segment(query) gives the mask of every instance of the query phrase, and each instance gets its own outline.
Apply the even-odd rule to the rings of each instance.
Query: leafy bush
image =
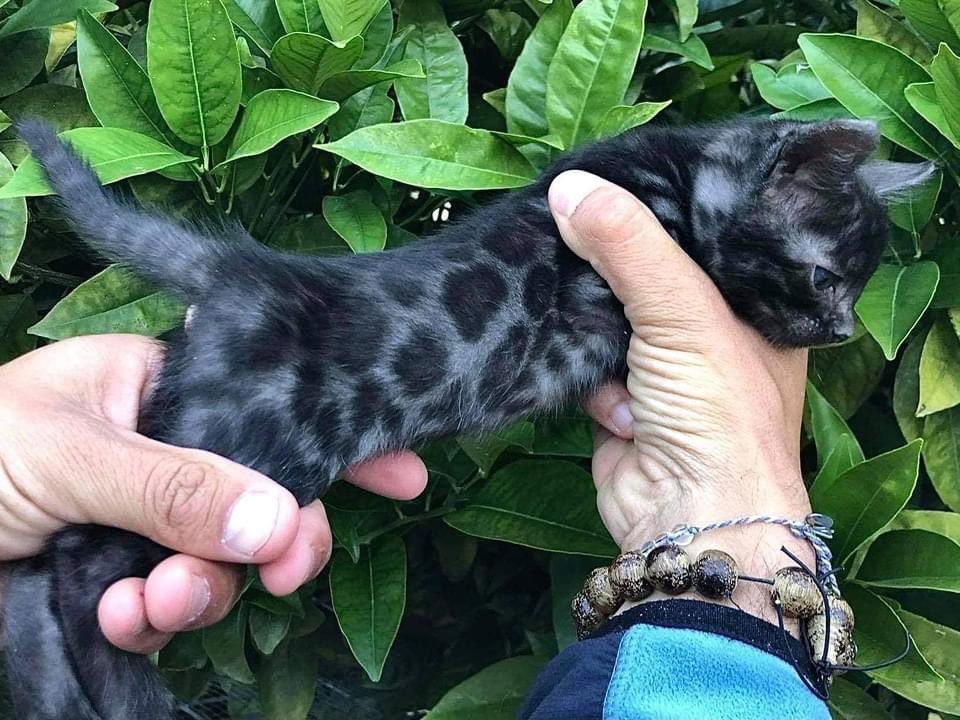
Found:
[[[645,122],[693,123],[743,113],[798,118],[873,117],[883,130],[885,156],[936,159],[943,173],[890,211],[895,230],[884,261],[857,307],[862,326],[854,339],[811,355],[805,459],[815,508],[836,518],[835,550],[856,616],[861,663],[896,655],[906,626],[917,647],[897,666],[836,681],[832,704],[838,718],[926,718],[926,710],[960,715],[960,617],[954,604],[960,581],[960,244],[956,239],[960,121],[960,0],[905,0],[881,7],[867,2],[720,0],[587,0],[456,0],[405,0],[399,8],[380,0],[166,0],[115,5],[105,0],[0,0],[0,131],[21,115],[43,114],[91,161],[105,182],[120,182],[142,202],[185,216],[231,215],[267,245],[307,254],[374,252],[404,244],[484,200],[488,192],[523,186],[562,149]],[[371,701],[387,717],[436,705],[429,718],[478,717],[486,697],[485,718],[510,718],[538,666],[573,640],[566,604],[588,568],[616,552],[594,509],[588,421],[574,411],[518,423],[493,437],[441,441],[422,450],[431,472],[430,489],[418,500],[397,504],[340,485],[325,499],[338,544],[329,572],[293,596],[273,599],[252,581],[237,609],[218,627],[177,637],[158,660],[184,698],[199,695],[215,672],[225,685],[257,683],[255,706],[267,718],[302,719],[313,701],[318,676],[328,690]],[[175,301],[115,267],[98,268],[76,250],[45,196],[48,188],[9,130],[0,142],[0,362],[45,341],[110,330],[160,335],[181,321],[183,309]]]

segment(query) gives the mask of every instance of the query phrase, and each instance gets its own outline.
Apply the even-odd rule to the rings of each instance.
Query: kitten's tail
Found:
[[[212,279],[225,264],[256,252],[257,243],[239,232],[225,233],[231,236],[230,240],[183,225],[145,211],[102,186],[90,167],[65,143],[58,138],[53,128],[43,120],[26,120],[18,123],[18,132],[42,167],[52,187],[60,197],[60,203],[71,226],[88,246],[106,259],[126,266],[137,274],[189,299],[195,297],[211,285]]]

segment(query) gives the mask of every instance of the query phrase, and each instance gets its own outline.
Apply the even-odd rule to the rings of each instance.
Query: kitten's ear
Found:
[[[893,199],[928,180],[934,173],[936,169],[934,162],[904,163],[882,160],[874,160],[866,163],[857,171],[862,180],[882,199]]]
[[[853,120],[837,120],[833,121],[802,124],[794,129],[785,137],[775,169],[776,174],[792,176],[821,187],[828,187],[844,181],[865,161],[876,148],[880,137],[877,125],[873,121]]]

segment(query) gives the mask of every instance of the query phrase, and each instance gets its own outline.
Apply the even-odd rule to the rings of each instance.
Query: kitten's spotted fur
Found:
[[[218,235],[187,228],[127,204],[102,188],[90,172],[43,124],[27,123],[20,131],[43,165],[72,225],[92,248],[179,295],[193,306],[187,331],[172,341],[156,394],[142,421],[143,432],[170,443],[211,450],[263,472],[292,490],[302,503],[318,497],[345,465],[444,434],[493,429],[519,416],[570,402],[623,372],[628,330],[621,307],[601,279],[561,242],[546,203],[546,188],[559,171],[585,169],[625,187],[648,204],[674,238],[712,277],[736,312],[775,344],[797,346],[830,342],[851,334],[854,301],[878,263],[887,228],[880,196],[927,177],[929,165],[899,166],[900,181],[890,184],[891,165],[865,163],[878,141],[873,124],[851,121],[811,124],[759,121],[687,129],[644,128],[565,156],[530,187],[506,196],[422,242],[377,255],[315,259],[279,254],[251,240],[240,230]],[[4,617],[4,638],[18,718],[169,719],[173,702],[147,661],[106,644],[96,624],[96,603],[104,588],[120,577],[146,574],[167,552],[127,533],[101,528],[70,528],[55,537],[45,555],[22,564],[11,580]]]

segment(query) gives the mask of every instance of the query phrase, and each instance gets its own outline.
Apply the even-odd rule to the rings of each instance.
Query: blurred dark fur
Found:
[[[778,346],[808,346],[843,339],[853,331],[853,304],[878,262],[887,235],[882,196],[924,180],[931,166],[866,162],[878,139],[873,124],[853,121],[810,124],[758,121],[689,129],[643,128],[566,155],[531,186],[505,196],[424,241],[380,254],[335,258],[308,258],[277,253],[255,242],[240,229],[214,234],[146,212],[103,188],[85,165],[41,122],[22,123],[19,131],[43,166],[75,231],[91,248],[182,297],[192,308],[186,330],[172,341],[156,394],[143,417],[141,431],[166,442],[210,450],[261,471],[291,489],[303,504],[321,495],[341,470],[350,463],[461,431],[489,431],[529,412],[558,407],[623,374],[629,329],[620,306],[602,280],[561,242],[546,202],[547,185],[563,169],[583,168],[624,187],[646,202],[678,243],[708,272],[738,314]],[[20,720],[79,718],[158,720],[171,718],[173,701],[148,660],[109,646],[97,627],[96,604],[105,587],[121,577],[146,574],[167,551],[128,533],[96,527],[73,527],[56,535],[44,555],[20,564],[10,581],[2,625],[8,670]]]

